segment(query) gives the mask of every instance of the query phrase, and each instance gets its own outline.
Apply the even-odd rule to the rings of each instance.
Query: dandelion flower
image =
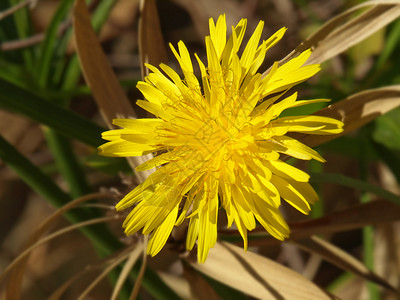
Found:
[[[170,46],[182,70],[184,79],[168,66],[162,63],[159,69],[151,65],[146,65],[152,72],[137,86],[146,100],[138,100],[137,104],[157,118],[135,119],[116,119],[112,122],[123,129],[105,131],[102,136],[108,142],[99,147],[101,155],[110,156],[139,156],[154,152],[160,154],[137,167],[138,172],[156,167],[156,171],[129,193],[117,204],[116,209],[121,210],[134,206],[123,224],[127,236],[141,230],[144,235],[150,234],[147,252],[154,257],[165,244],[174,226],[180,225],[185,219],[189,219],[186,247],[190,251],[197,242],[197,253],[199,262],[205,262],[209,251],[216,243],[218,211],[220,206],[225,210],[229,227],[235,224],[244,241],[244,248],[247,249],[247,232],[255,229],[257,220],[271,235],[280,240],[288,237],[289,229],[279,210],[282,199],[304,214],[309,212],[311,204],[318,200],[318,196],[308,182],[308,174],[280,160],[282,154],[305,160],[313,159],[323,162],[323,158],[315,151],[286,134],[293,132],[322,135],[342,133],[343,123],[335,119],[318,116],[279,116],[286,109],[326,100],[319,99],[298,101],[296,93],[283,97],[289,89],[320,71],[320,65],[304,65],[311,53],[309,49],[279,67],[276,61],[265,78],[257,71],[264,60],[267,51],[281,39],[286,29],[282,28],[259,45],[264,22],[259,23],[243,51],[239,54],[247,23],[244,18],[234,27],[228,41],[225,16],[221,15],[215,25],[213,19],[209,21],[210,35],[205,38],[207,65],[195,54],[201,73],[201,82],[196,78],[190,55],[184,43],[180,40],[177,50]]]

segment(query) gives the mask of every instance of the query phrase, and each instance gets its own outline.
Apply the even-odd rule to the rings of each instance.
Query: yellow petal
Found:
[[[117,140],[110,142],[106,143],[98,147],[100,155],[112,157],[125,157],[140,156],[150,152],[156,151],[156,147],[152,145],[132,143],[133,142],[128,142],[124,140]]]
[[[289,132],[296,132],[322,135],[337,134],[343,132],[343,124],[342,122],[332,118],[319,116],[291,116],[289,117],[284,117],[271,122],[269,125],[270,130],[276,130],[278,135],[283,135],[279,133],[284,131]]]
[[[278,176],[273,176],[271,180],[274,185],[278,188],[283,199],[295,208],[301,212],[305,214],[309,214],[310,208],[309,203],[314,203],[319,198],[308,183],[301,183],[289,180],[286,180]],[[309,195],[309,198],[304,196],[305,194]]]
[[[277,161],[268,161],[264,163],[268,164],[272,172],[277,175],[286,178],[292,179],[301,182],[308,182],[308,181],[310,177],[308,174],[303,171],[288,164],[280,160],[275,160]]]
[[[326,162],[316,151],[311,148],[292,138],[287,136],[278,136],[273,138],[274,144],[277,143],[284,147],[276,150],[278,152],[286,154],[299,159],[306,160],[315,159],[321,162]]]
[[[175,223],[178,211],[178,207],[175,207],[168,215],[164,222],[153,232],[149,241],[147,249],[147,254],[149,254],[152,256],[156,255],[162,248],[165,244],[172,230]]]
[[[209,19],[210,37],[215,47],[218,59],[220,59],[226,43],[226,33],[227,29],[226,24],[225,14],[223,14],[218,17],[216,27],[212,18]]]
[[[199,218],[197,214],[190,218],[186,242],[186,249],[191,251],[194,246],[198,236],[199,230]]]
[[[240,59],[241,66],[244,68],[244,75],[248,73],[247,72],[253,62],[262,32],[264,24],[264,22],[260,21],[251,37],[248,42],[246,46]]]

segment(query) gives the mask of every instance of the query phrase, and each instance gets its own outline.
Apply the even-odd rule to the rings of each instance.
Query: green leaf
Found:
[[[22,65],[17,64],[7,60],[0,60],[0,77],[20,87],[27,89],[32,89],[37,90],[36,80],[30,71],[28,70]]]
[[[381,144],[390,149],[395,150],[400,150],[400,119],[399,117],[400,113],[400,109],[398,108],[381,116],[375,121],[376,127],[373,133],[373,138],[376,142]]]
[[[21,88],[5,80],[0,78],[0,90],[2,91],[0,94],[0,108],[16,112],[47,126],[70,138],[76,139],[93,147],[97,147],[104,142],[101,138],[101,134],[105,129],[99,126],[79,115],[52,103],[41,98],[28,91]]]

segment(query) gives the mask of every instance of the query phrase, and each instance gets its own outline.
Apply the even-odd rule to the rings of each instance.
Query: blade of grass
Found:
[[[400,196],[399,196],[377,186],[364,181],[348,177],[341,174],[333,173],[318,173],[316,174],[311,174],[310,182],[327,182],[345,186],[350,187],[355,189],[372,193],[387,200],[391,201],[396,204],[400,206]]]
[[[369,269],[373,271],[375,266],[374,261],[374,228],[371,226],[367,226],[362,229],[363,233],[363,259],[365,266]],[[367,128],[363,128],[363,130],[361,130],[362,142],[359,147],[359,169],[362,181],[368,181],[368,161],[364,153],[364,149],[368,146],[369,142],[369,129],[367,133]],[[369,300],[376,300],[380,299],[380,293],[378,287],[373,283],[367,281],[367,287],[369,295]],[[360,196],[360,203],[367,203],[371,201],[370,195],[366,192],[362,192]]]
[[[28,7],[25,7],[13,13],[15,25],[18,35],[18,39],[23,39],[29,37],[32,33],[33,24],[32,23],[29,12]],[[25,48],[21,50],[24,61],[24,65],[29,69],[33,69],[34,54],[32,48]],[[10,0],[10,4],[13,6],[18,5],[19,0]]]
[[[311,217],[314,218],[318,218],[323,216],[324,214],[324,202],[322,196],[323,196],[321,192],[321,184],[317,183],[313,185],[314,190],[316,191],[319,197],[319,201],[318,201],[314,204],[313,205],[311,211]],[[317,174],[321,174],[323,171],[323,164],[312,159],[309,163],[309,172],[312,173]],[[323,153],[319,150],[319,154],[323,156]]]
[[[374,258],[374,228],[371,226],[367,226],[363,228],[363,255],[364,255],[363,259],[365,266],[369,269],[373,271],[375,267]],[[379,290],[377,285],[371,282],[367,282],[367,286],[369,294],[369,300],[377,300],[381,299]],[[372,200],[370,197],[365,191],[360,197],[361,203],[366,203]]]
[[[72,198],[76,198],[92,192],[91,188],[88,184],[84,173],[82,167],[76,157],[72,149],[69,139],[68,139],[47,127],[42,127],[50,149],[55,159],[57,165],[64,178],[68,184],[70,193]]]
[[[56,44],[59,40],[58,36],[59,26],[68,14],[71,6],[72,6],[73,0],[63,0],[59,5],[56,12],[53,17],[49,25],[46,30],[45,39],[41,45],[40,53],[37,62],[37,79],[40,86],[44,87],[47,85],[52,68],[52,64],[55,52],[54,51]]]
[[[28,91],[16,86],[15,85],[0,78],[0,89],[3,93],[0,93],[0,107],[7,110],[19,113],[42,124],[46,125],[51,128],[70,138],[76,139],[90,146],[97,147],[102,144],[101,134],[104,130],[103,128],[93,123],[77,114],[62,108],[57,105],[53,104],[48,101],[44,100]]]
[[[383,50],[380,54],[378,59],[374,67],[375,71],[383,67],[383,66],[387,61],[389,58],[393,53],[395,49],[399,44],[400,40],[400,20],[397,20],[390,29],[389,33],[386,38],[385,41],[384,49]]]

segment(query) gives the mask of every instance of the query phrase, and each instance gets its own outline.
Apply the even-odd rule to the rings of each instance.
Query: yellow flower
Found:
[[[186,247],[190,251],[197,241],[198,260],[203,263],[217,239],[217,222],[219,205],[226,211],[229,228],[234,222],[244,241],[244,248],[247,249],[247,231],[256,228],[256,220],[275,238],[282,240],[289,236],[289,228],[278,209],[282,198],[302,213],[307,214],[311,204],[318,200],[318,196],[308,182],[309,175],[279,159],[282,154],[305,160],[315,159],[324,162],[323,158],[315,151],[285,134],[292,132],[323,135],[341,133],[343,123],[331,118],[316,116],[278,117],[284,109],[327,100],[320,99],[314,100],[296,101],[297,93],[283,98],[288,89],[312,76],[320,70],[320,65],[304,65],[311,53],[310,49],[279,67],[275,62],[266,77],[256,72],[263,62],[267,51],[281,39],[286,29],[282,28],[259,46],[264,22],[260,22],[239,58],[238,52],[246,29],[246,19],[242,19],[232,30],[232,34],[227,41],[225,16],[221,15],[216,24],[210,19],[210,35],[205,38],[207,57],[207,66],[195,55],[201,71],[201,85],[196,77],[188,50],[182,40],[178,44],[178,51],[170,44],[172,50],[182,69],[184,80],[166,64],[160,64],[160,70],[153,66],[146,65],[152,72],[137,86],[147,100],[137,100],[138,105],[158,117],[147,119],[115,119],[114,124],[123,128],[104,132],[103,139],[110,141],[99,147],[101,155],[110,156],[138,156],[153,152],[162,153],[137,167],[138,172],[156,167],[156,171],[146,180],[129,193],[117,204],[116,209],[122,210],[136,204],[123,223],[126,235],[130,235],[142,229],[142,234],[151,234],[147,252],[154,256],[162,249],[174,227],[189,219]]]

